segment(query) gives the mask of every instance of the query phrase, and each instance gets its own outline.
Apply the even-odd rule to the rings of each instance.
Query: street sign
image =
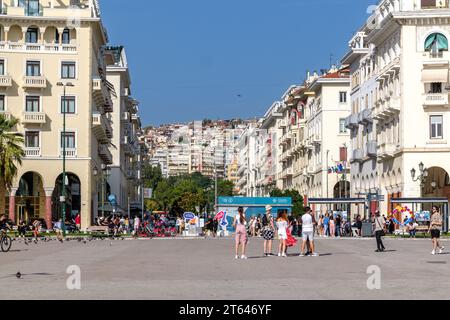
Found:
[[[145,199],[150,199],[152,198],[153,190],[152,188],[144,188],[143,190],[143,194]]]

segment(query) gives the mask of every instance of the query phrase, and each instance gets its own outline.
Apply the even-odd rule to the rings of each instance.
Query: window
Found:
[[[70,30],[66,28],[63,32],[62,35],[62,39],[61,43],[64,44],[70,44]],[[57,29],[56,32],[55,38],[57,43],[59,43],[60,39],[60,35]]]
[[[0,59],[0,75],[5,75],[5,61],[2,59]]]
[[[340,134],[344,134],[347,133],[346,123],[346,119],[341,118],[340,120],[339,118],[339,132]]]
[[[37,43],[38,41],[38,29],[36,28],[28,28],[27,32],[26,33],[26,43]]]
[[[29,131],[25,132],[25,147],[28,148],[39,148],[40,146],[39,132],[37,131]]]
[[[40,13],[40,9],[39,0],[19,0],[19,6],[25,8],[25,14],[28,16],[38,16]]]
[[[433,33],[427,37],[424,47],[425,51],[430,51],[432,56],[438,57],[442,56],[442,52],[444,51],[448,51],[448,41],[446,37],[443,34],[439,33]]]
[[[4,112],[5,110],[5,95],[0,95],[0,112]]]
[[[430,117],[430,138],[433,139],[443,139],[443,116],[441,115],[433,115],[431,116]]]
[[[75,79],[76,73],[76,63],[74,62],[62,62],[61,69],[61,78],[64,79]]]
[[[65,143],[65,147],[69,149],[75,149],[76,147],[76,145],[75,132],[67,132],[66,130],[65,135],[62,131],[61,134],[61,147],[63,150],[64,146],[64,141]],[[65,140],[64,138],[65,136]]]
[[[431,83],[430,86],[430,92],[428,93],[442,93],[442,83]]]
[[[75,102],[76,100],[74,96],[67,96],[64,98],[63,96],[61,99],[61,113],[74,114],[76,113],[76,104]]]
[[[340,92],[339,95],[339,102],[342,103],[346,103],[347,101],[347,92]]]
[[[40,97],[38,96],[27,96],[26,99],[26,112],[40,112]]]
[[[40,76],[41,74],[40,62],[38,61],[27,61],[26,70],[26,75],[29,76]]]

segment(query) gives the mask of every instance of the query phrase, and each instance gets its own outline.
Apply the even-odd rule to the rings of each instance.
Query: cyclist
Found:
[[[11,229],[10,225],[8,224],[8,220],[5,214],[0,217],[0,229],[1,233],[6,233],[6,231]]]

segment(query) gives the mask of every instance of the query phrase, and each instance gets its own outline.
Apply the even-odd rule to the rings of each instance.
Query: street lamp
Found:
[[[105,196],[106,182],[110,174],[110,170],[108,166],[104,164],[101,165],[102,169],[102,217],[105,217],[104,210],[105,212]]]
[[[416,169],[411,169],[411,176],[413,181],[415,182],[420,181],[421,188],[422,187],[424,187],[425,183],[426,180],[429,174],[429,172],[427,168],[425,168],[424,164],[421,162],[419,165],[419,170],[420,174],[416,177],[416,173],[417,173]]]
[[[71,82],[64,83],[59,81],[56,86],[63,87],[63,101],[62,105],[63,121],[62,143],[63,151],[63,167],[62,186],[62,190],[60,199],[61,205],[62,217],[62,226],[63,236],[67,235],[66,234],[66,228],[65,224],[66,214],[66,114],[68,106],[66,98],[66,87],[75,87]]]

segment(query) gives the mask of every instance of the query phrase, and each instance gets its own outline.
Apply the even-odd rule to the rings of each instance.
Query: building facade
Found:
[[[20,167],[12,189],[9,193],[1,185],[0,210],[8,214],[12,221],[43,219],[49,228],[52,222],[61,218],[63,204],[69,217],[80,213],[82,230],[91,225],[98,213],[99,203],[103,201],[101,187],[103,179],[100,172],[107,165],[112,165],[111,140],[114,135],[111,122],[114,105],[112,99],[115,89],[107,80],[107,67],[104,47],[108,42],[107,33],[102,23],[98,1],[79,1],[75,3],[69,0],[51,1],[13,1],[3,2],[3,13],[0,17],[0,112],[5,116],[20,119],[16,131],[24,134],[26,155]],[[63,155],[66,159],[65,199],[61,199],[63,187]],[[66,125],[65,135],[63,128],[64,117]]]
[[[449,179],[450,165],[448,161],[450,155],[449,130],[448,78],[449,64],[448,39],[450,35],[450,13],[448,1],[404,1],[394,0],[379,2],[369,23],[361,27],[350,42],[350,49],[342,61],[351,65],[352,93],[351,97],[352,113],[347,120],[347,126],[351,129],[353,158],[351,167],[352,195],[371,193],[383,195],[385,200],[371,205],[372,212],[378,207],[384,212],[392,212],[394,205],[391,198],[408,197],[450,197],[450,186]],[[428,175],[422,185],[413,178],[411,172],[413,168],[419,173],[419,162],[428,170]]]

